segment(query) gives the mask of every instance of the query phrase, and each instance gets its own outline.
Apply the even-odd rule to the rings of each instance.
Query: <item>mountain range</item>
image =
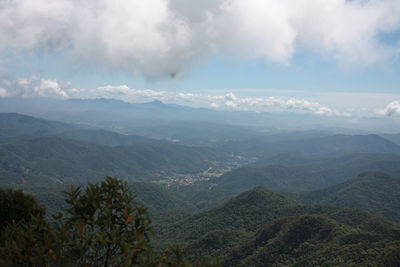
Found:
[[[393,220],[400,222],[400,177],[393,177],[385,173],[379,172],[365,172],[342,183],[319,190],[302,194],[301,194],[299,199],[304,202],[309,203],[341,206],[345,207],[356,208],[370,211]]]
[[[283,192],[302,192],[315,190],[343,182],[362,172],[369,171],[382,171],[397,176],[400,172],[400,154],[375,153],[353,153],[334,157],[318,156],[280,155],[266,160],[262,160],[251,166],[242,167],[225,174],[215,181],[220,188],[240,191],[247,190],[256,186],[264,186],[271,189]]]
[[[203,171],[212,166],[213,162],[226,159],[228,156],[211,148],[185,146],[166,141],[150,139],[145,137],[125,135],[102,130],[83,129],[79,126],[44,120],[17,114],[0,114],[0,168],[1,184],[30,186],[48,183],[52,184],[78,182],[96,181],[108,175],[117,176],[124,179],[135,180],[154,180],[158,177],[172,175],[178,173],[195,173]]]
[[[339,265],[344,266],[362,266],[369,264],[380,266],[395,266],[398,258],[400,231],[400,225],[387,220],[359,210],[334,207],[305,205],[261,187],[258,187],[243,193],[220,206],[183,219],[158,229],[160,245],[178,243],[184,243],[190,246],[191,256],[210,255],[217,255],[221,257],[224,266],[301,266],[312,264],[323,266]],[[385,254],[380,253],[385,250]]]
[[[393,134],[387,138],[374,134],[333,134],[329,130],[284,132],[268,131],[258,126],[219,124],[212,129],[215,122],[174,120],[120,128],[115,124],[105,128],[99,127],[102,123],[74,122],[61,122],[12,113],[2,113],[0,117],[0,187],[20,188],[34,195],[53,214],[66,207],[61,193],[71,185],[80,186],[100,181],[107,175],[118,177],[127,181],[130,189],[137,195],[136,200],[146,206],[154,219],[155,237],[152,241],[159,250],[175,244],[188,246],[188,257],[218,256],[225,266],[395,266],[399,261],[400,241],[400,189],[400,151]],[[71,106],[85,104],[89,120],[98,106],[117,106],[119,111],[112,116],[103,118],[105,122],[125,109],[127,118],[131,118],[132,104],[117,101],[101,100],[70,100]],[[173,113],[183,107],[153,102],[133,105],[144,111],[171,109]],[[77,109],[77,117],[86,111]]]

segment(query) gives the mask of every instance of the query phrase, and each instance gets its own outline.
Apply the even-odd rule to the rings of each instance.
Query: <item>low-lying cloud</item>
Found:
[[[383,109],[379,110],[378,109],[376,113],[380,115],[382,115],[390,117],[400,117],[400,102],[398,101],[394,101],[390,103]]]
[[[266,112],[274,111],[279,112],[285,111],[289,112],[306,113],[318,115],[350,116],[350,113],[343,113],[323,105],[319,103],[297,98],[290,98],[286,99],[277,97],[240,97],[232,93],[221,95],[200,94],[188,93],[182,93],[167,91],[141,90],[134,89],[124,86],[105,86],[92,89],[81,90],[77,95],[86,98],[110,98],[119,99],[128,102],[146,102],[154,100],[159,100],[165,103],[194,107],[218,109],[223,110],[232,110]]]
[[[161,91],[146,89],[138,89],[130,88],[126,85],[116,86],[110,85],[93,88],[76,88],[72,86],[70,82],[43,78],[35,76],[12,79],[0,79],[0,98],[84,98],[92,99],[97,98],[116,99],[131,103],[148,102],[155,100],[159,100],[168,104],[174,104],[199,108],[206,108],[224,110],[255,111],[256,112],[284,112],[306,113],[310,114],[347,117],[370,116],[400,117],[400,102],[396,100],[392,101],[383,108],[381,104],[390,101],[399,97],[398,94],[339,93],[338,92],[318,93],[307,98],[297,97],[291,97],[288,91],[287,96],[249,97],[245,97],[235,94],[236,90],[231,90],[234,92],[217,94],[203,93],[188,93],[169,91]],[[353,99],[360,99],[366,106],[353,106]],[[336,101],[342,101],[345,105],[337,105]],[[237,91],[244,92],[248,90],[245,89]],[[332,104],[334,108],[330,107]]]
[[[268,61],[289,64],[296,51],[303,49],[324,55],[339,62],[362,64],[371,64],[390,58],[399,52],[398,40],[389,44],[381,40],[380,36],[400,29],[400,1],[396,0],[244,0],[208,0],[198,1],[176,0],[79,0],[0,0],[0,55],[13,51],[71,53],[77,63],[89,66],[101,65],[113,69],[139,73],[155,78],[176,75],[185,71],[189,65],[202,58],[215,54],[228,54],[244,58],[262,58]]]
[[[4,79],[0,80],[0,98],[40,98],[44,97],[49,98],[102,98],[117,99],[132,103],[139,102],[147,102],[155,100],[159,100],[165,103],[194,107],[227,110],[255,111],[259,112],[268,111],[280,111],[299,112],[320,115],[351,116],[349,114],[340,112],[318,103],[302,99],[294,98],[290,98],[286,99],[277,97],[239,97],[232,93],[219,95],[187,93],[183,93],[168,91],[158,91],[147,89],[145,90],[133,89],[125,85],[119,86],[105,86],[89,89],[78,89],[73,87],[67,82],[41,78],[36,76],[14,79]]]
[[[70,87],[69,83],[55,81],[57,80],[44,79],[34,76],[26,78],[10,79],[4,79],[0,80],[0,98],[18,98],[16,97],[25,98],[51,97],[56,98],[67,98],[71,94],[75,93],[76,89]]]

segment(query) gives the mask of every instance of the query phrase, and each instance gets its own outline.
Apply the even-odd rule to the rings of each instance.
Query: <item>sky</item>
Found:
[[[115,98],[130,102],[150,101],[156,99],[169,103],[218,109],[303,112],[323,116],[368,116],[400,118],[400,0],[200,0],[56,0],[0,0],[0,97]]]

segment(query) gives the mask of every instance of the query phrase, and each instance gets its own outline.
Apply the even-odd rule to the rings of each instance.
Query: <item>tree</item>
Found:
[[[45,216],[45,209],[36,202],[35,198],[25,193],[21,190],[5,189],[0,189],[0,231],[10,224],[14,222],[24,221],[27,222],[31,219],[32,215]]]
[[[64,213],[54,216],[53,221],[49,222],[42,216],[32,216],[30,222],[24,221],[16,222],[5,228],[1,235],[0,260],[0,266],[220,266],[217,261],[206,259],[202,262],[192,264],[185,258],[184,251],[178,248],[171,248],[161,253],[157,253],[152,249],[149,238],[149,231],[151,227],[151,220],[145,207],[135,201],[135,197],[128,189],[127,184],[118,179],[108,176],[107,179],[99,184],[91,184],[83,190],[81,187],[71,188],[66,194],[66,201],[69,206]]]
[[[147,209],[138,203],[134,203],[134,196],[128,189],[126,184],[115,178],[108,177],[105,181],[100,184],[89,185],[84,192],[79,188],[73,188],[68,192],[66,201],[71,207],[67,209],[65,214],[58,217],[59,225],[59,232],[64,233],[61,246],[62,248],[61,255],[68,255],[68,259],[83,266],[87,265],[94,266],[119,266],[142,262],[151,250],[147,234],[150,229],[151,220],[147,212]]]

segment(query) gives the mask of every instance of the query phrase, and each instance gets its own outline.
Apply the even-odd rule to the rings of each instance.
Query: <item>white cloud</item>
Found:
[[[400,102],[398,101],[394,101],[390,103],[383,109],[379,110],[376,111],[377,114],[392,117],[400,117]]]
[[[386,33],[399,28],[400,18],[400,2],[396,0],[357,0],[353,1],[341,0],[316,1],[312,0],[301,0],[299,1],[290,1],[292,5],[292,17],[293,24],[297,31],[299,44],[310,50],[328,54],[341,62],[350,63],[362,63],[367,64],[374,63],[383,59],[386,59],[395,53],[398,47],[391,47],[380,41],[379,34]]]
[[[10,79],[4,79],[0,80],[0,98],[11,97],[31,98],[36,97],[44,97],[63,98],[67,98],[69,95],[69,93],[75,93],[76,89],[70,87],[68,83],[64,83],[54,80],[44,79],[34,76],[26,78]]]
[[[323,105],[319,103],[297,98],[260,97],[239,97],[232,93],[228,93],[223,95],[198,94],[188,93],[182,93],[167,91],[141,90],[132,89],[124,85],[122,86],[105,86],[92,89],[87,89],[81,90],[72,96],[84,98],[114,98],[129,102],[146,102],[154,100],[159,100],[165,103],[170,103],[194,107],[201,107],[225,110],[258,111],[283,111],[314,114],[319,115],[350,116],[349,113],[340,112]]]
[[[151,77],[175,76],[186,69],[192,63],[200,58],[217,53],[229,53],[244,58],[260,58],[289,65],[291,58],[298,49],[302,48],[322,54],[344,63],[369,64],[390,58],[399,52],[398,44],[386,44],[380,40],[379,35],[397,31],[400,27],[400,0],[254,0],[205,0],[201,1],[179,0],[86,0],[82,1],[72,0],[0,0],[0,53],[11,51],[45,51],[50,50],[71,52],[79,63],[108,66],[115,69],[141,73]]]

